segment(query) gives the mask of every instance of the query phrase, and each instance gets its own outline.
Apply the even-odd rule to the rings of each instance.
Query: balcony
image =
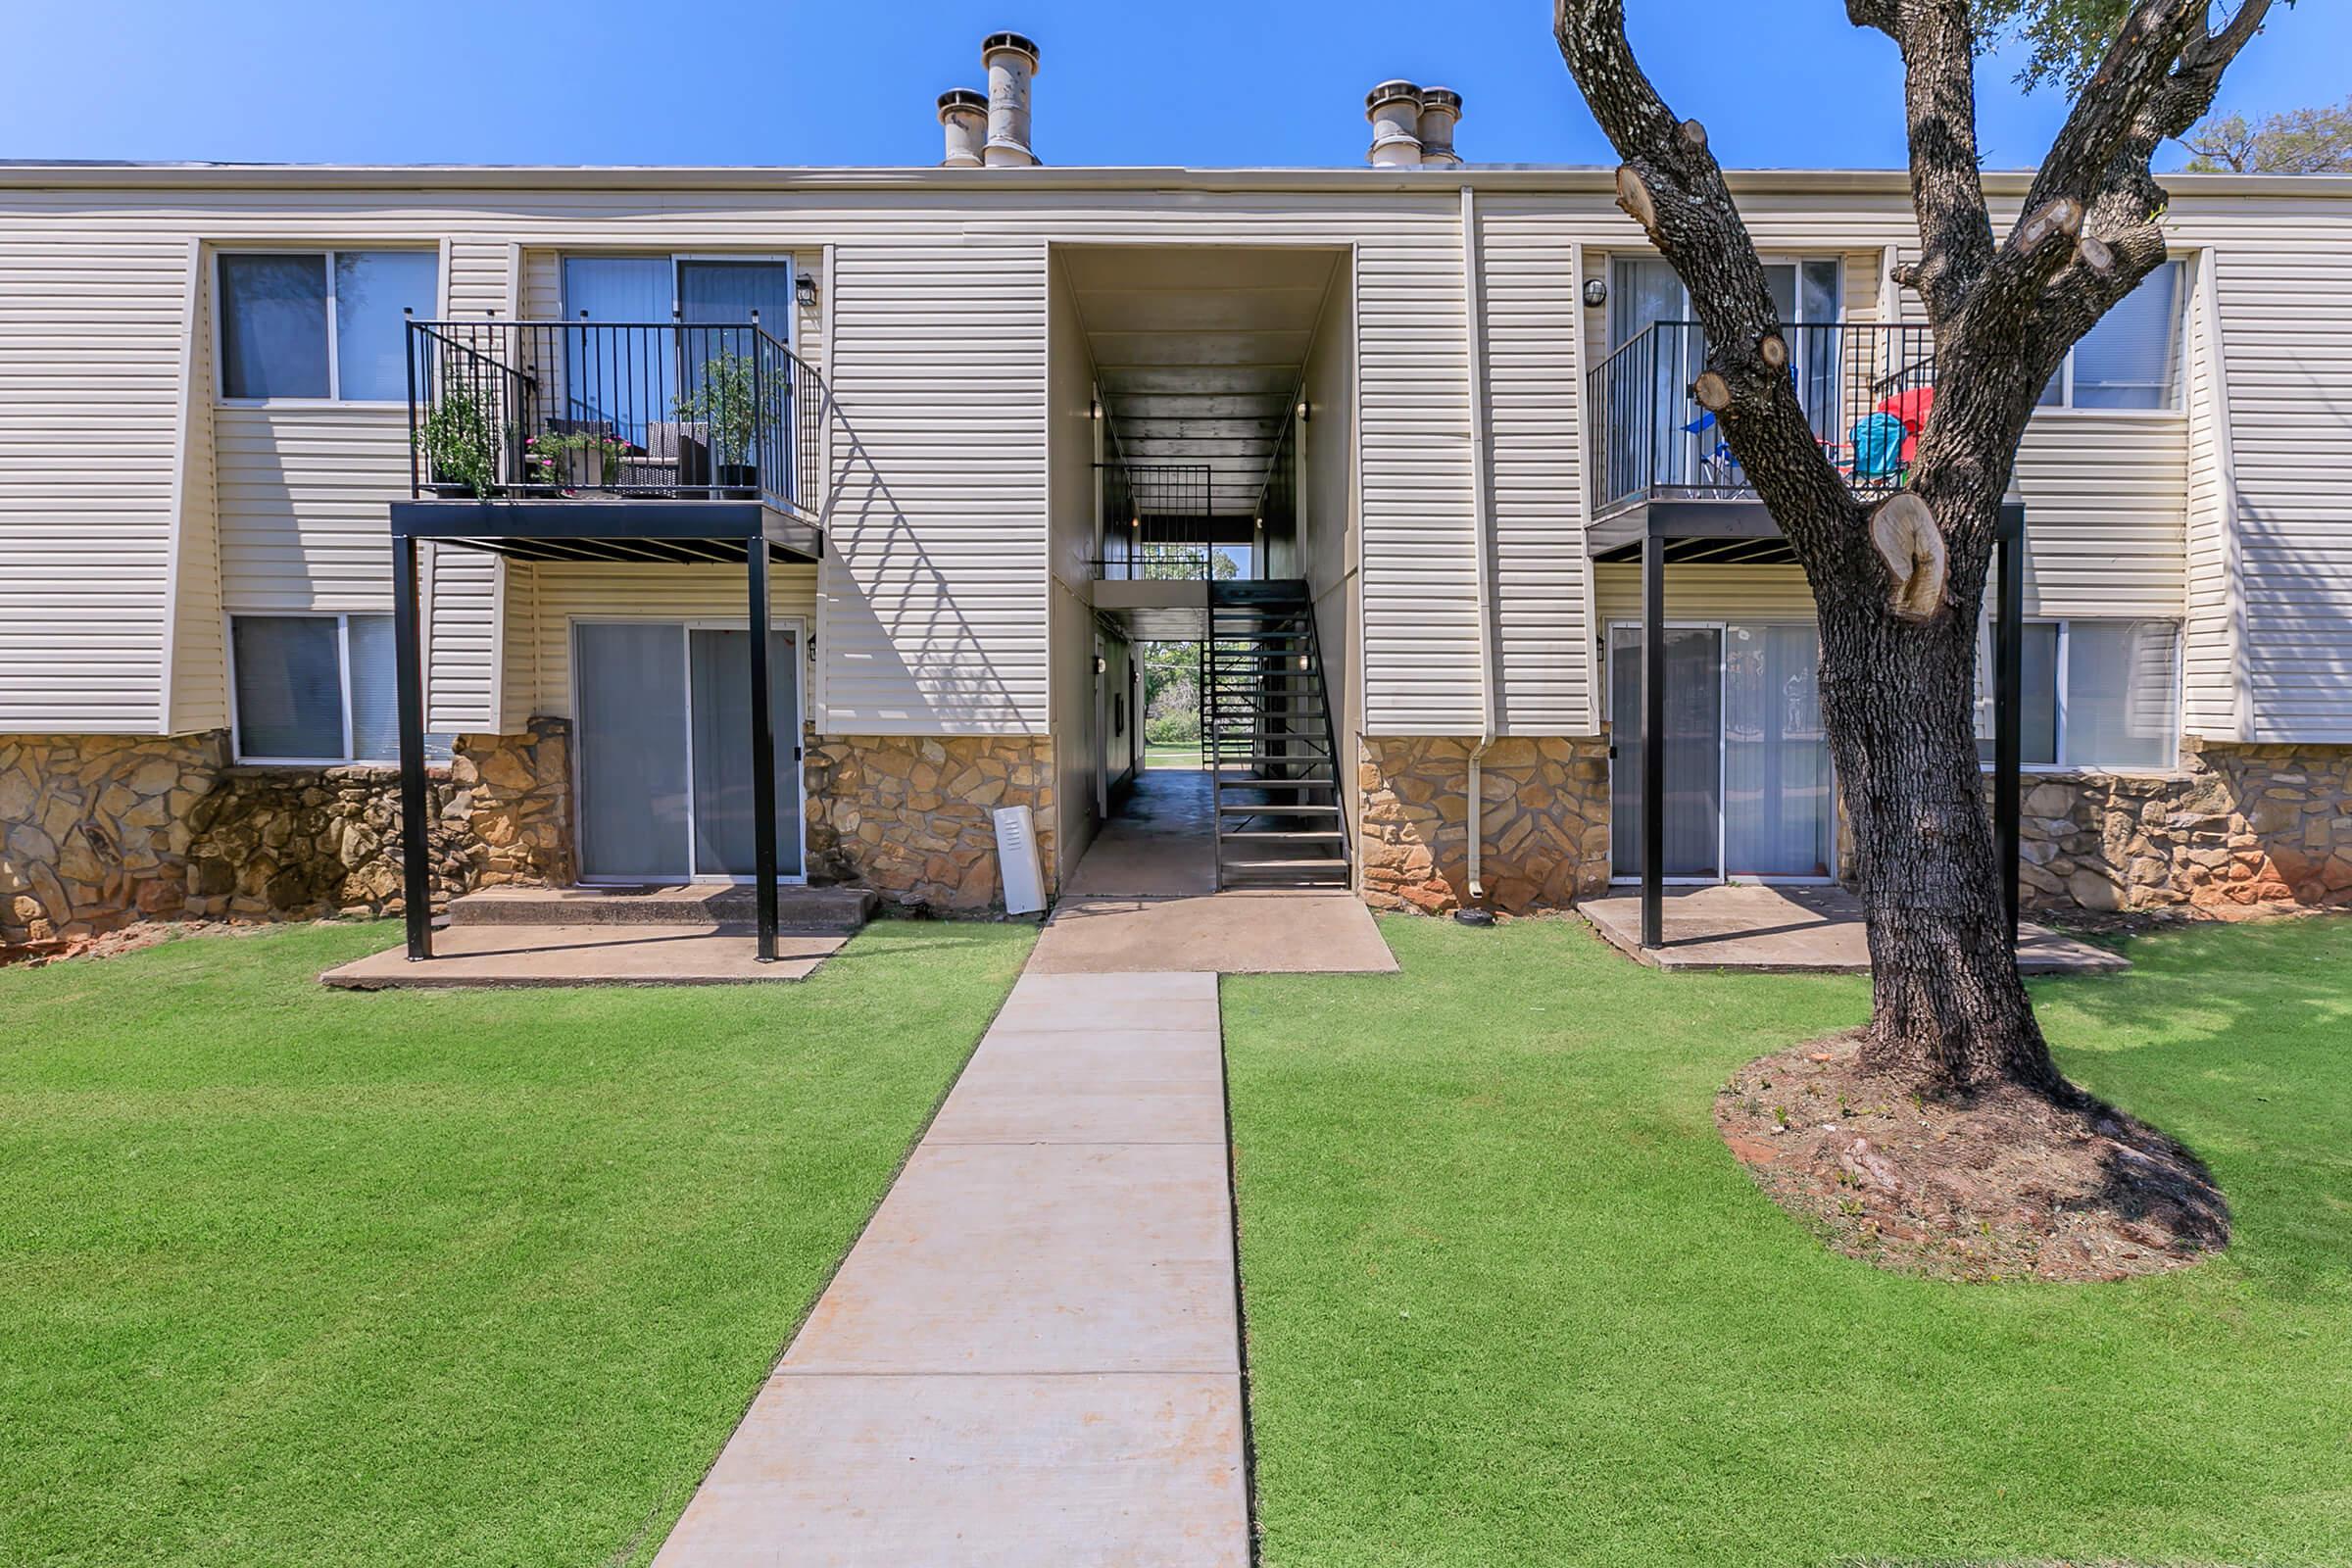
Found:
[[[1595,521],[1655,503],[1755,502],[1756,494],[1711,414],[1696,402],[1690,387],[1705,365],[1705,334],[1695,321],[1660,321],[1634,336],[1588,375],[1587,404],[1592,418],[1588,463],[1591,513]],[[1783,327],[1799,401],[1826,455],[1858,495],[1887,494],[1902,486],[1934,395],[1936,368],[1934,336],[1927,325],[1834,322]]]
[[[407,334],[413,499],[474,505],[748,503],[811,525],[820,512],[823,387],[813,371],[757,323],[413,320]]]

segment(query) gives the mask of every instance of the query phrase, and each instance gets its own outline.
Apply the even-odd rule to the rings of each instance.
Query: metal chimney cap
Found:
[[[1378,84],[1366,94],[1366,107],[1368,113],[1385,103],[1398,100],[1409,101],[1417,106],[1420,101],[1420,89],[1412,82],[1401,79],[1392,79]]]
[[[1025,54],[1029,59],[1033,71],[1039,68],[1040,52],[1037,44],[1026,36],[1013,31],[1001,31],[990,35],[983,41],[982,50],[983,59],[1000,49],[1010,49]]]
[[[1419,98],[1424,107],[1439,106],[1449,108],[1459,117],[1463,102],[1461,94],[1454,90],[1444,86],[1429,86],[1419,89]]]
[[[988,101],[984,93],[968,88],[957,88],[942,93],[937,100],[938,110],[943,121],[951,110],[966,109],[985,114],[988,107]]]

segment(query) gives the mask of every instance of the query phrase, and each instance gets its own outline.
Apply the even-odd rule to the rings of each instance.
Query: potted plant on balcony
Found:
[[[678,419],[703,428],[709,441],[716,484],[729,493],[749,495],[758,492],[760,438],[763,430],[780,422],[783,391],[779,378],[769,377],[763,385],[754,359],[746,355],[721,352],[695,368],[693,388],[674,399]]]
[[[469,387],[449,386],[424,413],[415,439],[427,467],[429,485],[436,495],[487,498],[497,486],[504,431],[487,399]]]
[[[550,429],[525,440],[525,464],[533,483],[568,490],[610,488],[618,482],[623,458],[629,453],[627,444],[604,428]]]

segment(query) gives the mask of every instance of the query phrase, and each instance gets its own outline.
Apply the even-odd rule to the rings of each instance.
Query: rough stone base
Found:
[[[810,736],[805,760],[809,876],[813,883],[857,882],[874,888],[886,902],[906,909],[978,915],[1003,908],[993,813],[1001,806],[1030,807],[1049,890],[1058,883],[1052,738],[1009,736],[907,737]]]
[[[2021,831],[2021,879],[2029,906],[2108,910],[2182,909],[2229,917],[2288,904],[2310,906],[2352,906],[2352,746],[2202,746],[2192,741],[2184,753],[2182,773],[2152,776],[2088,772],[2029,775],[2024,789]]]
[[[397,768],[371,764],[317,768],[251,767],[232,764],[225,731],[175,737],[11,737],[0,740],[0,939],[32,942],[86,936],[147,916],[283,918],[387,913],[401,908]],[[433,769],[429,787],[437,905],[475,886],[570,880],[567,723],[544,718],[522,736],[463,736],[451,764]]]
[[[1492,906],[1512,913],[1562,907],[1606,889],[1609,852],[1607,744],[1598,738],[1513,738],[1494,741],[1482,759],[1482,875]],[[1447,737],[1362,737],[1358,747],[1363,898],[1375,907],[1440,913],[1462,906],[1468,897],[1466,784],[1472,741]]]
[[[184,905],[190,811],[213,786],[228,758],[225,733],[219,731],[175,737],[0,735],[0,941],[40,943],[111,931],[145,915],[177,916]]]
[[[189,913],[239,918],[302,918],[335,914],[377,915],[402,910],[399,769],[377,763],[323,768],[237,767],[226,769],[191,813]],[[428,784],[434,907],[479,886],[569,881],[567,721],[539,718],[524,736],[461,736],[451,763],[431,769]]]

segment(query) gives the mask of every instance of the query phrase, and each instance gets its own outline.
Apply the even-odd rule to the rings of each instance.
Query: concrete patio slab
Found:
[[[1246,1563],[1249,1529],[1240,1390],[1233,1376],[1146,1374],[1063,1377],[780,1377],[769,1382],[710,1483],[699,1492],[657,1559],[657,1568],[711,1564],[993,1568],[1099,1564],[1168,1568]]]
[[[1398,968],[1367,907],[1348,891],[1235,890],[1206,897],[1137,899],[1072,897],[1057,906],[1030,960],[1031,973],[1116,973],[1144,968],[1203,973],[1275,973],[1394,972]]]
[[[1740,885],[1667,889],[1664,901],[1661,948],[1642,949],[1640,896],[1622,893],[1579,904],[1578,909],[1603,938],[1644,964],[1664,969],[1731,969],[1769,972],[1867,973],[1870,967],[1863,912],[1857,899],[1840,887]],[[2129,961],[2115,954],[2029,922],[2020,926],[2018,963],[2024,973],[2112,973],[2129,967]]]
[[[411,963],[400,945],[327,971],[318,978],[329,987],[358,990],[464,987],[520,988],[572,986],[738,984],[803,980],[850,939],[841,934],[781,936],[778,962],[757,963],[755,937],[732,927],[674,925],[580,925],[547,926],[481,924],[446,927],[433,933],[434,958]]]

